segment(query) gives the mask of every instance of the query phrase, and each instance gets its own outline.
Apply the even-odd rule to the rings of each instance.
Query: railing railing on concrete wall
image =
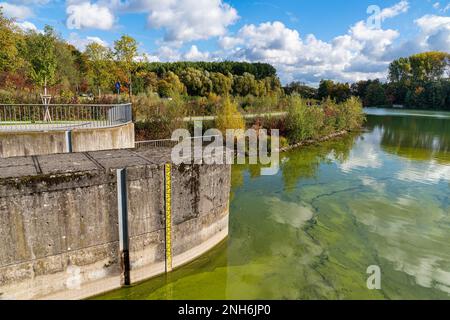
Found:
[[[135,147],[138,149],[142,149],[156,147],[170,148],[175,146],[176,145],[180,142],[179,140],[169,139],[161,139],[157,140],[151,140],[139,141],[135,142]],[[209,144],[210,139],[218,137],[217,135],[209,135],[211,136],[206,136],[190,137],[189,140],[190,138],[192,144],[197,140],[198,142],[198,140],[202,141],[202,144]]]
[[[127,123],[132,121],[132,112],[131,103],[126,104],[51,104],[47,105],[39,104],[0,104],[0,132],[35,131],[66,130],[81,128],[97,128],[110,127]]]

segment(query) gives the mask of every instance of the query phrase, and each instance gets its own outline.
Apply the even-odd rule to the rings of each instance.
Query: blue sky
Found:
[[[390,0],[384,1],[348,0],[344,1],[328,0],[285,0],[279,1],[229,0],[23,0],[0,1],[0,5],[8,17],[14,17],[21,28],[40,30],[47,24],[51,25],[69,42],[83,50],[86,44],[93,41],[109,46],[125,32],[139,41],[141,58],[153,61],[200,60],[235,60],[268,62],[276,67],[283,82],[296,80],[315,85],[322,77],[349,82],[370,78],[385,78],[388,63],[394,58],[428,50],[450,51],[450,2],[433,0]],[[368,14],[367,9],[372,5],[378,6]]]

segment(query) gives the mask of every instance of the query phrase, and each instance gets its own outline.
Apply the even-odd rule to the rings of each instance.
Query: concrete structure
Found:
[[[119,213],[117,169],[126,168],[125,193],[121,195],[125,200],[127,213],[128,231],[130,279],[133,283],[166,272],[168,259],[167,242],[170,241],[171,267],[175,268],[199,256],[223,240],[228,235],[228,207],[230,183],[230,165],[212,165],[172,166],[170,171],[171,185],[170,198],[165,191],[165,164],[170,162],[170,149],[154,149],[145,151],[121,150],[77,153],[0,159],[0,260],[0,299],[80,299],[120,287],[126,270],[119,247]],[[166,199],[170,199],[171,219],[167,220],[167,206]],[[170,228],[166,227],[166,221],[171,221]]]
[[[110,127],[100,128],[78,128],[71,130],[69,138],[66,130],[36,131],[10,132],[4,131],[0,132],[0,158],[20,156],[41,155],[70,152],[70,143],[73,152],[80,152],[101,150],[116,149],[134,148],[135,139],[134,130],[134,124],[130,122],[129,123]]]

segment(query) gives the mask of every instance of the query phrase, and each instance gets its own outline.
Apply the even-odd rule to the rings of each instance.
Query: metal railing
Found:
[[[161,139],[157,140],[151,140],[139,141],[135,142],[135,148],[138,149],[143,149],[159,147],[164,148],[171,148],[178,144],[180,142],[179,140],[167,139]],[[204,141],[204,139],[208,140],[214,137],[214,138],[218,136],[216,135],[213,135],[209,136],[205,136],[191,137],[187,139],[190,139],[193,144],[195,141],[200,139],[202,142],[202,144],[207,144],[211,143],[208,141]]]
[[[132,112],[131,103],[126,104],[114,104],[110,105],[102,104],[51,104],[47,105],[39,104],[0,104],[0,132],[17,131],[39,131],[62,130],[67,130],[79,128],[97,128],[110,127],[127,123],[132,121]]]

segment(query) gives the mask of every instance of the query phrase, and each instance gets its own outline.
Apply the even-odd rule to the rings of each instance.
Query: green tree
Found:
[[[333,93],[332,98],[336,99],[337,102],[342,102],[347,100],[351,96],[351,92],[350,85],[347,83],[338,83],[337,85],[336,83]]]
[[[351,91],[349,83],[336,83],[331,80],[322,80],[319,85],[318,92],[318,98],[322,100],[328,98],[334,99],[338,102],[342,102],[346,100],[351,96]]]
[[[387,100],[385,90],[383,86],[379,80],[378,80],[371,82],[367,87],[365,94],[364,103],[364,105],[369,106],[383,106],[387,104]]]
[[[164,78],[159,81],[158,84],[158,94],[162,97],[171,97],[178,96],[186,94],[186,89],[185,85],[181,82],[178,76],[174,73],[170,71],[165,74]]]
[[[67,95],[71,95],[78,91],[79,85],[83,76],[82,73],[82,69],[78,62],[78,60],[80,53],[74,46],[70,45],[59,39],[55,43],[55,52],[57,68],[56,73],[56,83],[60,85],[61,91]]]
[[[322,108],[314,106],[312,107],[308,106],[302,98],[294,95],[290,97],[290,101],[289,106],[287,120],[287,127],[289,134],[288,136],[291,143],[296,143],[304,140],[317,138],[321,132],[320,130],[324,124],[325,115]]]
[[[132,97],[132,74],[134,70],[134,59],[137,57],[138,47],[137,43],[135,39],[127,35],[123,35],[120,39],[114,42],[114,49],[116,58],[124,72],[126,73],[128,81],[129,87],[129,93]]]
[[[241,96],[252,95],[257,96],[258,94],[258,84],[253,74],[246,72],[241,76],[235,76],[233,80],[233,92],[237,95]]]
[[[446,108],[446,103],[442,102],[447,100],[447,92],[442,85],[441,81],[448,79],[450,67],[450,53],[433,51],[418,54],[405,58],[398,59],[392,62],[389,67],[389,78],[390,82],[387,86],[389,100],[393,101],[398,104],[404,104],[411,107],[428,108]]]
[[[284,89],[286,94],[290,95],[294,93],[295,93],[306,99],[313,99],[317,97],[317,92],[319,91],[315,88],[308,86],[305,84],[301,82],[295,81],[297,82],[292,82],[287,85]]]
[[[389,81],[392,82],[405,82],[410,80],[411,74],[411,66],[410,62],[408,58],[399,58],[398,60],[394,60],[389,66]]]
[[[261,80],[257,80],[259,87],[260,87],[258,95],[261,96],[278,96],[282,94],[283,93],[283,89],[280,81],[278,77],[274,76],[269,76]]]
[[[154,72],[148,71],[144,69],[141,69],[136,72],[135,76],[138,78],[142,79],[144,83],[144,87],[148,90],[146,91],[157,92],[158,90],[158,83],[159,79],[157,74]]]
[[[113,54],[110,49],[98,43],[93,42],[86,46],[85,53],[89,60],[88,59],[89,72],[88,72],[91,83],[97,90],[99,96],[101,96],[101,91],[111,85],[112,80],[111,75],[111,62]]]
[[[411,70],[413,81],[434,81],[442,79],[450,66],[450,54],[442,52],[426,52],[418,54],[409,57],[409,61],[411,66]]]
[[[334,90],[335,86],[333,81],[331,80],[321,80],[319,85],[318,92],[318,98],[322,100],[323,99],[325,99],[329,97],[331,98],[334,94]]]
[[[56,44],[57,39],[53,30],[50,26],[46,26],[43,34],[34,32],[30,33],[25,37],[26,47],[26,56],[30,66],[30,77],[37,85],[41,86],[48,85],[53,86],[56,82],[56,71],[57,67]]]
[[[407,58],[400,58],[392,62],[389,67],[389,80],[392,82],[402,82],[408,86],[410,82],[431,81],[439,80],[447,76],[446,74],[450,65],[450,54],[445,52],[431,51],[413,55]]]
[[[23,65],[23,61],[19,54],[20,53],[19,48],[23,40],[22,36],[14,26],[13,21],[4,17],[3,13],[0,6],[0,71],[14,71]]]
[[[212,92],[213,92],[218,95],[222,96],[226,96],[230,94],[233,82],[233,78],[231,74],[225,75],[221,73],[216,72],[212,72],[211,74],[210,72],[210,77],[212,84]]]
[[[189,67],[185,70],[180,73],[180,79],[187,89],[188,94],[192,96],[207,96],[211,91],[212,93],[213,85],[208,72]]]

